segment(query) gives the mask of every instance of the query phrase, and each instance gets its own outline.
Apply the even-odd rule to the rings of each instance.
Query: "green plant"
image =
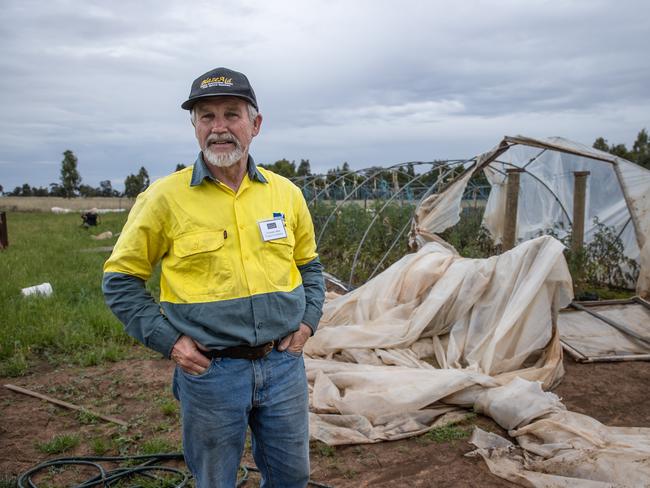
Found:
[[[7,477],[7,475],[0,475],[0,488],[14,488],[17,486],[16,481],[15,479],[11,477]]]
[[[172,399],[163,399],[160,403],[160,409],[164,416],[177,416],[179,413],[179,407],[178,402]]]
[[[630,282],[634,283],[638,279],[639,267],[635,261],[626,257],[622,240],[613,227],[609,227],[595,219],[594,223],[597,229],[591,241],[586,247],[586,270],[587,280],[594,285],[602,284],[611,287],[624,287]]]
[[[384,201],[376,201],[363,207],[355,202],[348,202],[337,208],[333,203],[317,202],[310,208],[317,236],[320,240],[318,244],[318,252],[327,271],[347,282],[353,270],[353,284],[358,285],[363,283],[375,273],[383,270],[403,256],[408,251],[406,231],[393,246],[395,239],[404,228],[408,228],[414,208],[411,204],[390,203],[384,207]]]
[[[17,347],[16,352],[3,363],[0,369],[0,376],[11,377],[16,377],[23,376],[27,373],[29,366],[24,353],[22,349]]]
[[[50,441],[39,443],[36,446],[39,451],[48,454],[58,454],[69,451],[77,447],[79,443],[79,439],[78,435],[73,435],[63,434],[54,436]]]
[[[78,420],[80,423],[85,425],[96,424],[98,421],[98,417],[90,411],[84,409],[79,411],[77,416]]]
[[[311,445],[319,456],[331,458],[336,455],[336,448],[319,441],[317,441]]]
[[[111,450],[112,444],[111,442],[101,437],[97,437],[90,441],[90,447],[93,453],[98,456],[102,456]]]
[[[434,428],[421,437],[425,439],[437,443],[453,442],[451,441],[464,439],[469,437],[469,432],[466,430],[453,424],[443,426]]]
[[[178,449],[170,442],[165,439],[161,438],[154,438],[145,441],[141,444],[138,452],[142,455],[174,452]]]

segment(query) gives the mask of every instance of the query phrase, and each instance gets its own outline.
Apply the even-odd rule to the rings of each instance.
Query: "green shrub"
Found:
[[[56,435],[49,441],[41,443],[37,443],[37,449],[41,452],[52,455],[53,454],[58,454],[69,451],[77,447],[79,443],[79,439],[78,435],[73,435],[64,434],[60,435]]]

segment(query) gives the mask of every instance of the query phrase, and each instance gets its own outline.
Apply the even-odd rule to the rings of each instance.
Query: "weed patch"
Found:
[[[40,452],[51,455],[63,453],[73,449],[79,445],[79,439],[78,435],[72,435],[64,434],[55,436],[49,441],[37,444],[37,447]]]

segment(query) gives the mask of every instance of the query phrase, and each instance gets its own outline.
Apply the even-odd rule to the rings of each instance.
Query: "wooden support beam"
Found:
[[[574,253],[579,251],[582,249],[584,241],[585,213],[586,187],[587,177],[591,172],[588,171],[575,171],[574,176],[573,218],[571,248]]]
[[[524,170],[518,168],[514,169],[508,169],[506,172],[507,176],[506,191],[506,199],[504,219],[504,230],[502,246],[504,251],[512,249],[515,245],[516,239],[517,217],[518,200],[520,181],[520,175]]]

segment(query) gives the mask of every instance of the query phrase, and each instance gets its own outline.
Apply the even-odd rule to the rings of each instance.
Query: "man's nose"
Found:
[[[212,122],[211,127],[211,132],[214,133],[221,133],[228,132],[227,125],[225,118],[219,117],[215,117]]]

